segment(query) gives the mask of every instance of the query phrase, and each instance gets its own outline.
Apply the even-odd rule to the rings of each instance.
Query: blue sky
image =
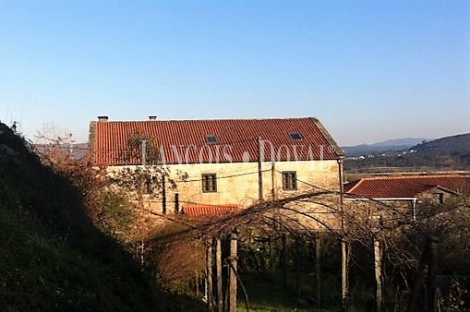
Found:
[[[24,134],[32,140],[36,131],[43,131],[45,124],[54,125],[58,132],[72,132],[78,141],[87,141],[89,122],[99,115],[108,115],[111,120],[141,120],[152,114],[161,119],[242,118],[315,116],[320,119],[340,145],[368,143],[394,138],[413,137],[436,138],[470,131],[470,1],[311,0],[307,1],[287,0],[126,1],[84,0],[0,0],[0,120],[8,124],[18,121]]]

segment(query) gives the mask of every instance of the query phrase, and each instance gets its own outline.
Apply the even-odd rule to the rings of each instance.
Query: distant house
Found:
[[[356,181],[346,184],[344,188],[349,200],[359,200],[366,201],[371,199],[384,202],[406,203],[411,209],[412,219],[416,218],[416,210],[427,205],[444,204],[454,200],[460,195],[466,195],[470,194],[470,178],[465,176],[457,175],[405,175],[403,176],[394,176],[372,177],[363,178]]]
[[[177,181],[177,191],[168,191],[166,199],[173,204],[176,192],[179,205],[176,209],[166,209],[160,200],[147,203],[153,210],[163,213],[183,212],[190,215],[204,215],[208,210],[207,205],[220,205],[226,207],[245,207],[256,202],[293,195],[312,190],[315,186],[339,191],[343,156],[341,150],[320,121],[314,118],[229,119],[197,120],[159,120],[152,116],[146,121],[109,121],[107,117],[100,117],[98,121],[92,121],[90,125],[90,154],[94,164],[107,166],[111,170],[128,167],[136,167],[151,163],[156,163],[169,169],[177,180],[176,171],[187,173],[185,181]],[[157,158],[149,158],[149,140],[157,147]],[[146,141],[145,148],[141,146],[142,141]]]

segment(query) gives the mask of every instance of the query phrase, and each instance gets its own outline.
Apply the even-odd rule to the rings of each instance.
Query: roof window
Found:
[[[292,140],[301,140],[303,139],[302,135],[298,132],[290,132],[289,135]]]
[[[213,144],[217,143],[217,137],[214,135],[206,135],[206,142],[209,144]]]

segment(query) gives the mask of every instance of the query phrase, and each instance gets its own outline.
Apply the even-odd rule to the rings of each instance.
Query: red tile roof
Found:
[[[203,120],[174,120],[120,121],[93,121],[90,125],[90,146],[95,164],[110,165],[139,164],[140,159],[127,160],[122,157],[129,145],[129,140],[132,134],[138,133],[156,140],[156,145],[163,148],[166,163],[174,164],[179,162],[178,155],[184,163],[215,162],[218,154],[219,162],[226,162],[257,161],[258,147],[258,137],[271,143],[274,151],[273,157],[277,160],[294,160],[296,152],[298,160],[325,159],[336,159],[343,154],[339,147],[319,121],[314,118],[274,118],[270,119],[225,119]],[[217,144],[207,144],[206,135],[215,135],[217,139]],[[302,140],[293,140],[289,134],[294,132],[300,132]],[[266,159],[271,157],[270,145],[266,142]]]
[[[232,213],[238,210],[238,205],[185,205],[182,209],[182,213],[190,217],[197,218],[219,217],[228,214]]]
[[[470,181],[469,177],[452,175],[425,175],[421,176],[391,176],[381,177],[363,178],[357,181],[345,185],[345,193],[352,194],[362,197],[377,198],[414,198],[421,193],[425,191],[430,190],[436,187],[440,187],[452,191],[460,193],[470,193]]]

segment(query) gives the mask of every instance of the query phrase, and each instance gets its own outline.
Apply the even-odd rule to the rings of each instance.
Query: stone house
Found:
[[[347,201],[369,201],[374,200],[394,205],[402,208],[405,213],[410,216],[412,220],[416,220],[416,216],[424,212],[430,207],[452,203],[461,197],[470,195],[470,177],[461,175],[414,175],[392,176],[368,177],[349,183],[344,186]]]
[[[261,201],[295,195],[321,188],[339,191],[342,177],[342,164],[343,154],[334,140],[318,119],[310,118],[221,119],[205,120],[159,120],[154,115],[143,121],[111,121],[104,116],[90,123],[90,153],[94,164],[108,167],[110,171],[128,167],[138,167],[152,162],[169,169],[172,176],[176,183],[177,190],[166,190],[163,203],[161,198],[149,200],[145,203],[154,211],[167,214],[184,211],[185,206],[191,207],[191,213],[196,214],[195,206],[204,206],[207,211],[207,205],[226,206],[231,208],[235,205],[242,208]],[[186,179],[180,179],[176,173],[184,173]],[[149,146],[157,147],[152,153]],[[158,155],[154,158],[150,157],[151,153]]]

